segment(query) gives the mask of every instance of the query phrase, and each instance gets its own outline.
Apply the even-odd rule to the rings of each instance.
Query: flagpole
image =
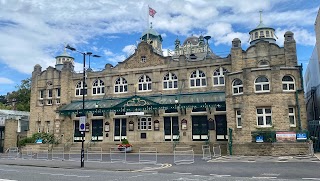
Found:
[[[150,11],[149,13],[150,9],[149,5],[148,4],[147,13],[147,37],[146,41],[148,42],[149,36],[149,30],[148,32],[149,28],[149,21]]]

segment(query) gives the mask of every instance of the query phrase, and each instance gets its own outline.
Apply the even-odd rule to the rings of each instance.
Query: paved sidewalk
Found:
[[[313,156],[309,155],[305,155],[287,156],[223,156],[215,158],[213,158],[210,160],[207,161],[210,162],[316,162],[320,163],[320,155],[318,152],[318,154]]]

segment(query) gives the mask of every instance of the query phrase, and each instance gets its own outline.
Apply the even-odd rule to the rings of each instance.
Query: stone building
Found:
[[[22,111],[8,110],[0,110],[0,153],[4,152],[7,148],[12,147],[17,147],[17,141],[22,137],[26,137],[29,125],[29,112]]]
[[[210,36],[188,37],[182,44],[178,38],[175,42],[174,55],[164,57],[161,50],[163,38],[152,27],[143,33],[139,44],[134,54],[116,65],[106,64],[103,71],[86,71],[85,85],[82,80],[83,74],[74,72],[74,58],[68,55],[66,51],[61,55],[56,57],[56,67],[48,67],[44,71],[40,65],[36,65],[32,74],[32,82],[30,126],[30,134],[43,131],[55,134],[64,143],[81,142],[81,134],[79,130],[79,120],[83,112],[83,92],[85,96],[85,112],[86,120],[85,143],[96,141],[103,146],[119,144],[122,139],[126,138],[137,147],[154,145],[158,147],[159,152],[172,151],[172,143],[181,144],[199,148],[205,143],[226,145],[231,136],[234,153],[240,154],[251,147],[253,140],[253,133],[260,130],[271,131],[294,131],[306,128],[306,116],[302,82],[301,67],[297,66],[296,45],[293,33],[289,31],[285,33],[284,47],[279,47],[276,43],[275,29],[264,25],[261,20],[259,25],[250,32],[250,45],[246,50],[242,49],[241,41],[237,38],[233,40],[229,55],[225,57],[218,56],[211,49],[208,43]]]

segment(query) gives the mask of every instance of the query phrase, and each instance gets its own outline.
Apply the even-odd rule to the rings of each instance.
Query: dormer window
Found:
[[[141,63],[145,63],[147,59],[146,56],[141,56]]]
[[[259,38],[258,37],[258,32],[255,32],[255,39]]]

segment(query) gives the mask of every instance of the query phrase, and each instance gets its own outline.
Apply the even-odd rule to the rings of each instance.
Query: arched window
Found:
[[[233,91],[233,95],[236,95],[243,94],[243,84],[241,80],[239,79],[235,79],[232,84]]]
[[[225,83],[224,76],[227,71],[228,70],[222,67],[221,67],[217,69],[216,69],[213,74],[213,85],[216,86],[221,86],[225,85]]]
[[[92,95],[103,95],[104,93],[104,82],[102,80],[98,79],[94,81],[93,84],[92,91]]]
[[[139,86],[138,90],[141,91],[151,91],[152,89],[152,82],[150,77],[146,75],[142,75],[139,79],[139,81],[138,86]]]
[[[125,78],[121,77],[117,78],[119,79],[116,79],[114,87],[114,93],[126,93],[128,90],[128,84]]]
[[[177,89],[178,87],[178,79],[176,75],[170,72],[166,74],[163,79],[163,89],[167,90],[170,89]]]
[[[190,87],[206,87],[206,77],[205,73],[200,70],[197,70],[193,72],[192,73],[190,77]]]
[[[75,91],[76,96],[78,96],[83,95],[83,82],[81,81],[79,82],[78,82],[76,86]],[[85,84],[84,87],[84,95],[88,95],[87,94],[87,84]]]
[[[255,81],[255,92],[270,92],[270,84],[268,79],[264,76],[259,76]]]
[[[282,78],[282,83],[283,91],[295,91],[295,82],[293,78],[291,76],[287,75]]]

